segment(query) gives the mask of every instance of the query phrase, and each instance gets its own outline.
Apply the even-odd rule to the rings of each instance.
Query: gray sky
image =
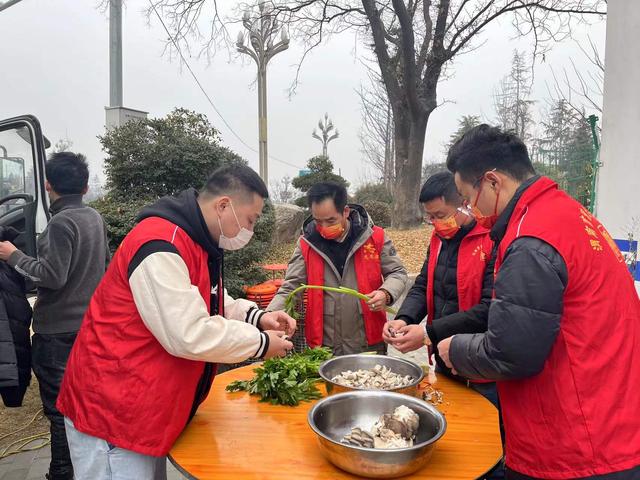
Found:
[[[91,159],[92,173],[100,170],[104,155],[96,138],[104,129],[104,106],[108,104],[108,18],[96,8],[97,1],[59,0],[25,0],[0,13],[0,29],[3,39],[0,51],[0,118],[26,113],[35,114],[41,121],[45,134],[54,143],[61,138],[73,140],[73,149],[84,153]],[[310,135],[319,118],[327,111],[342,135],[329,146],[330,156],[337,168],[354,184],[369,178],[359,149],[360,110],[356,90],[364,79],[364,70],[357,57],[367,52],[360,47],[356,50],[353,36],[345,33],[315,51],[304,65],[298,93],[289,100],[287,90],[293,78],[300,50],[293,47],[274,58],[269,69],[269,154],[303,168],[306,160],[320,152],[320,143]],[[128,0],[124,16],[124,102],[127,107],[148,111],[151,116],[162,116],[178,105],[204,113],[221,132],[223,143],[244,157],[257,169],[257,154],[243,146],[221,122],[187,72],[179,63],[162,56],[165,34],[155,18],[149,26],[141,12],[147,2],[140,0]],[[457,58],[452,70],[453,77],[440,84],[439,99],[453,101],[438,108],[430,118],[424,161],[440,161],[444,146],[462,114],[476,114],[488,121],[494,120],[492,92],[501,78],[508,73],[514,48],[531,52],[532,40],[517,38],[507,18],[489,28],[480,39],[487,42],[477,51]],[[257,93],[252,84],[255,74],[255,65],[237,60],[228,63],[228,55],[221,54],[209,66],[205,59],[190,58],[189,62],[216,105],[240,137],[257,149]],[[536,65],[533,98],[540,101],[534,109],[542,114],[548,94],[546,84],[552,82],[550,66],[558,73],[573,59],[580,68],[588,68],[588,63],[572,39],[555,46],[545,63]],[[605,24],[601,23],[575,30],[574,37],[588,47],[587,34],[604,52]],[[297,169],[271,160],[269,177],[274,180],[284,175],[296,176]]]

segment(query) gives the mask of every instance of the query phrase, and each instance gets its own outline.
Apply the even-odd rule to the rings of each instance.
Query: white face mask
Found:
[[[220,217],[218,217],[218,221],[220,230],[220,237],[218,243],[219,247],[225,250],[239,250],[248,244],[252,237],[254,232],[242,227],[235,212],[233,205],[230,203],[231,208],[237,223],[240,229],[237,235],[231,238],[225,236],[223,232]]]

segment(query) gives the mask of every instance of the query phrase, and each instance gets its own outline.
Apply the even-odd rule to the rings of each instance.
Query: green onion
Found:
[[[298,319],[299,317],[296,311],[296,294],[306,289],[317,289],[353,296],[361,300],[366,301],[371,300],[368,296],[361,293],[356,290],[342,286],[340,287],[334,287],[315,285],[308,285],[304,284],[291,292],[285,299],[285,312],[294,318]],[[396,310],[389,307],[385,307],[386,312],[393,314],[397,314]]]

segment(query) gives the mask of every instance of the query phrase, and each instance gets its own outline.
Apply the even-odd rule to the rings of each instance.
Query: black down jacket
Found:
[[[32,310],[26,298],[25,279],[6,263],[0,261],[0,394],[6,407],[18,407],[22,405],[22,401],[31,378],[31,356],[30,329]],[[19,233],[11,228],[0,227],[0,241],[13,241]]]

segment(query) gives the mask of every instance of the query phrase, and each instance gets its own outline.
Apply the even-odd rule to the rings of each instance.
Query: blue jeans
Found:
[[[155,457],[141,454],[114,446],[102,439],[85,434],[76,430],[71,420],[65,417],[64,419],[67,437],[76,480],[166,480],[166,457]]]

